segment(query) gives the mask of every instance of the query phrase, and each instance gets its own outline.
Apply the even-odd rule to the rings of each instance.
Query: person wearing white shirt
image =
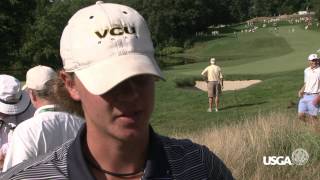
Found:
[[[317,116],[319,109],[319,107],[313,103],[313,102],[319,94],[320,92],[320,68],[317,62],[318,58],[317,54],[310,54],[308,58],[309,63],[309,67],[304,70],[304,84],[298,93],[299,99],[300,97],[298,108],[298,116],[300,120],[305,121],[306,121],[306,116],[310,117],[312,121],[313,121],[317,120]]]
[[[28,96],[27,92],[21,89],[21,84],[19,80],[12,76],[4,74],[1,74],[0,77],[0,134],[0,171],[2,168],[3,164],[8,148],[8,144],[10,143],[12,134],[15,128],[20,122],[33,116],[34,111],[34,107],[31,105],[29,96]]]
[[[215,99],[215,109],[216,113],[218,111],[219,101],[219,96],[221,92],[221,88],[223,88],[223,77],[222,72],[220,67],[215,64],[215,58],[211,58],[210,60],[210,64],[212,64],[208,66],[202,71],[201,75],[206,77],[208,90],[209,105],[208,112],[212,112],[213,102],[214,97]]]
[[[13,133],[4,162],[3,171],[5,171],[11,167],[22,162],[22,161],[30,159],[49,152],[70,139],[74,138],[84,121],[79,117],[69,113],[61,111],[58,106],[54,105],[54,94],[52,91],[56,76],[55,71],[49,67],[45,66],[37,66],[32,68],[27,72],[26,83],[27,89],[32,103],[37,109],[33,117],[19,124]]]

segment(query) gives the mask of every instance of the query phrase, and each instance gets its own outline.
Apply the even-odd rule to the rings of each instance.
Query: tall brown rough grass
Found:
[[[309,125],[302,122],[296,118],[295,114],[279,113],[274,112],[267,116],[258,115],[254,118],[246,121],[240,124],[217,128],[208,129],[204,131],[191,134],[177,134],[176,136],[180,138],[189,138],[196,142],[206,145],[222,159],[230,169],[236,179],[241,179],[246,180],[250,179],[255,180],[292,179],[311,180],[320,179],[320,133],[315,127],[315,125]],[[263,164],[263,156],[287,156],[291,157],[292,152],[298,148],[304,148],[309,154],[309,161],[304,165],[284,165],[268,166]]]

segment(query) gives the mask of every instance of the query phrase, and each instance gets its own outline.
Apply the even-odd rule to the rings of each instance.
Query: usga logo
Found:
[[[302,165],[306,164],[309,158],[309,155],[307,151],[301,148],[298,148],[292,152],[291,158],[291,160],[289,156],[263,156],[263,164],[266,165]]]
[[[293,165],[293,163],[291,161],[289,156],[263,156],[263,164],[266,165]]]

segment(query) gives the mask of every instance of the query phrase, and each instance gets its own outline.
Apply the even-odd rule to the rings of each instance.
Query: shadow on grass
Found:
[[[264,104],[268,102],[266,101],[261,101],[263,102],[251,103],[247,103],[239,104],[228,106],[226,106],[219,109],[223,110],[232,109],[232,108],[245,107],[251,106]]]

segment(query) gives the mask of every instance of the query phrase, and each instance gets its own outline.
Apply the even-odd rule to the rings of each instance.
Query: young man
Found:
[[[26,76],[26,87],[33,105],[37,109],[33,117],[19,124],[15,130],[11,139],[5,160],[4,162],[3,171],[5,171],[11,167],[24,161],[41,155],[51,151],[55,148],[61,145],[68,140],[75,137],[77,133],[84,121],[78,117],[62,111],[55,105],[55,96],[52,90],[54,81],[57,76],[55,71],[49,67],[40,65],[29,69]]]
[[[30,100],[28,95],[25,91],[21,90],[21,85],[19,80],[12,76],[3,74],[0,77],[0,169],[2,169],[4,159],[7,153],[8,147],[11,140],[12,133],[17,125],[24,120],[32,116],[33,109],[30,105]]]
[[[308,58],[309,63],[309,67],[304,70],[304,84],[300,90],[299,89],[298,95],[300,99],[298,107],[298,116],[300,120],[305,121],[306,121],[306,115],[308,115],[308,118],[312,118],[309,120],[313,121],[317,120],[317,115],[319,110],[318,106],[314,104],[314,100],[316,99],[319,94],[320,90],[320,70],[319,66],[317,62],[318,58],[317,54],[310,54]]]
[[[62,35],[60,50],[64,66],[64,70],[60,75],[72,99],[81,103],[86,123],[80,131],[75,140],[64,144],[61,148],[43,158],[19,165],[9,170],[0,179],[12,179],[16,178],[31,179],[35,176],[39,179],[62,179],[91,180],[96,179],[100,180],[129,179],[177,179],[181,180],[192,179],[233,179],[232,175],[220,159],[205,147],[194,143],[188,140],[176,140],[156,134],[150,126],[149,121],[154,105],[155,81],[163,78],[159,68],[155,62],[153,46],[148,28],[142,16],[132,8],[116,4],[98,2],[94,5],[81,9],[71,18]]]
[[[221,69],[219,66],[215,65],[215,58],[211,58],[210,61],[210,65],[205,68],[202,72],[201,75],[206,77],[207,83],[208,92],[209,104],[208,112],[212,112],[213,104],[213,99],[215,99],[215,111],[218,112],[219,104],[219,96],[223,87],[223,76],[221,70]]]

